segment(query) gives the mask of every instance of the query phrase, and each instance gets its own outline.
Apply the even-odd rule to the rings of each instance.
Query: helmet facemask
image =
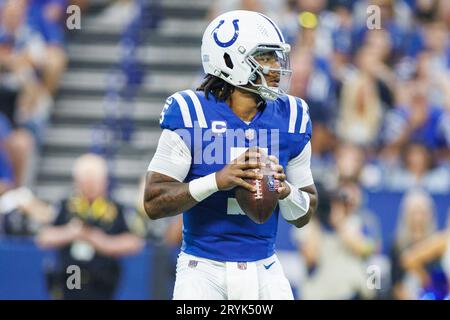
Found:
[[[257,94],[266,100],[275,100],[280,96],[288,92],[289,88],[292,71],[290,68],[289,55],[290,47],[286,44],[281,45],[257,45],[252,51],[248,53],[245,59],[246,63],[251,67],[251,71],[248,82],[251,86],[240,86],[238,87]]]

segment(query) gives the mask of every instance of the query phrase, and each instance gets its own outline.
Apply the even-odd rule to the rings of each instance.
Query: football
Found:
[[[239,205],[246,215],[253,221],[258,224],[263,224],[268,220],[274,211],[277,205],[279,197],[277,190],[279,186],[279,180],[275,179],[273,175],[274,173],[270,168],[270,164],[266,164],[266,167],[259,169],[251,169],[259,172],[260,170],[264,177],[261,180],[245,179],[245,181],[255,186],[257,191],[254,193],[242,187],[237,187],[235,191],[235,196]]]

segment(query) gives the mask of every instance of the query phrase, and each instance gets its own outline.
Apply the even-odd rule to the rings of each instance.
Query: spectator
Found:
[[[439,300],[445,299],[448,300],[450,292],[450,219],[450,209],[447,216],[447,229],[439,231],[424,239],[410,247],[401,257],[401,262],[403,267],[410,272],[416,275],[420,280],[422,287],[420,294],[420,298],[424,299]]]
[[[368,48],[362,48],[358,53],[356,58],[359,69],[355,76],[350,78],[344,82],[341,95],[341,103],[340,110],[337,122],[337,131],[338,135],[342,140],[364,146],[372,146],[378,136],[382,118],[383,109],[375,79],[375,73],[380,63],[376,53],[372,50]]]
[[[4,148],[0,146],[0,195],[1,195],[11,188],[12,184],[13,184],[12,169],[11,165],[7,156],[3,149]]]
[[[339,180],[344,181],[359,181],[360,175],[364,165],[365,161],[365,156],[363,150],[354,145],[346,144],[341,144],[336,152],[336,158],[337,172],[339,176]]]
[[[6,140],[10,134],[10,126],[8,121],[5,116],[0,113],[0,195],[2,194],[14,186],[14,174],[13,169],[8,153],[6,146]]]
[[[65,17],[66,9],[68,4],[68,0],[29,0],[28,16],[28,24],[43,37],[45,44],[45,52],[46,58],[42,59],[40,67],[43,74],[43,83],[48,92],[53,95],[57,91],[61,76],[65,70],[67,62],[66,54],[64,48],[64,30],[63,17]]]
[[[442,146],[438,152],[438,159],[443,165],[448,167],[448,165],[450,162],[450,108],[447,108],[444,112],[446,113],[441,117],[440,122],[438,126],[439,144]]]
[[[336,1],[331,1],[332,11],[336,18],[337,22],[337,26],[333,34],[333,51],[343,54],[347,56],[351,54],[352,44],[352,39],[351,39],[354,20],[352,15],[352,11],[354,7],[354,4],[352,0],[340,0]]]
[[[333,149],[338,143],[338,142],[330,125],[316,121],[318,122],[313,122],[314,134],[311,139],[312,154],[311,161],[311,167],[314,179],[324,184],[335,183],[334,176],[328,173],[335,167]]]
[[[447,224],[446,229],[435,233],[433,235],[410,248],[402,257],[402,261],[406,268],[419,274],[425,274],[420,270],[423,270],[427,264],[436,259],[440,259],[440,265],[444,273],[446,278],[443,282],[441,288],[447,288],[446,297],[448,300],[450,292],[450,207],[447,216]],[[430,287],[430,283],[433,279],[430,277],[425,278],[425,285]],[[446,292],[443,289],[441,295]]]
[[[302,33],[291,55],[293,72],[291,82],[290,93],[304,98],[308,102],[310,116],[314,124],[314,134],[311,141],[312,147],[312,162],[313,170],[318,174],[327,172],[321,169],[323,169],[331,165],[332,160],[331,151],[334,144],[334,135],[333,130],[334,120],[334,116],[337,112],[337,103],[335,95],[335,85],[332,75],[331,67],[327,59],[317,55],[313,49],[316,38],[316,26],[307,25],[302,28]]]
[[[361,208],[361,191],[357,185],[352,183],[340,184],[337,192],[330,197],[322,189],[321,196],[321,201],[325,201],[316,219],[303,229],[299,229],[297,235],[301,252],[305,260],[308,271],[308,275],[301,285],[301,299],[357,299],[374,297],[366,285],[365,259],[372,255],[377,249],[377,228],[372,218],[368,219],[369,215]]]
[[[385,177],[386,187],[388,190],[399,191],[403,191],[417,187],[421,187],[432,193],[448,193],[450,190],[450,172],[448,167],[442,166],[435,166],[433,162],[433,154],[424,145],[417,143],[410,143],[405,148],[403,158],[403,165],[395,170]]]
[[[436,19],[438,12],[437,6],[428,13],[422,16],[417,10],[415,18],[416,22],[414,27],[407,39],[407,48],[406,52],[408,56],[415,58],[419,54],[425,50],[428,50],[433,53],[433,56],[439,60],[443,67],[448,68],[448,53],[449,45],[447,37],[448,31],[445,25],[445,20]]]
[[[117,258],[121,256],[134,253],[141,249],[142,245],[141,239],[129,232],[125,219],[122,205],[107,197],[107,163],[98,155],[86,154],[76,160],[73,170],[75,193],[61,202],[54,225],[44,228],[38,236],[38,243],[44,248],[57,248],[59,255],[58,268],[52,272],[53,283],[57,287],[51,289],[55,296],[67,299],[113,299],[121,273],[121,267]],[[78,265],[81,270],[81,290],[70,290],[66,285],[66,268],[70,265]]]
[[[52,96],[58,87],[59,82],[66,65],[62,19],[65,14],[66,6],[66,0],[7,0],[2,10],[2,17],[0,24],[0,99],[0,110],[7,115],[13,125],[29,129],[34,136],[38,144],[40,143],[50,110],[53,104]]]
[[[392,44],[387,31],[381,29],[379,30],[372,30],[367,33],[364,46],[372,50],[375,58],[375,66],[372,70],[374,79],[378,90],[379,97],[381,101],[384,111],[394,107],[394,91],[396,87],[396,81],[394,72],[392,70],[392,59],[391,55],[392,49]]]
[[[32,132],[38,136],[43,124],[42,120],[46,118],[47,106],[47,97],[34,70],[34,66],[42,57],[42,42],[40,37],[26,26],[25,21],[26,2],[22,0],[13,1],[9,0],[4,3],[1,13],[0,26],[0,114],[4,115],[8,121],[3,120],[2,126],[10,127],[8,137],[4,142],[4,146],[7,150],[14,171],[14,185],[21,186],[28,180],[30,160],[34,151],[35,142],[33,141]]]
[[[442,108],[448,108],[450,105],[450,82],[448,72],[447,61],[445,60],[434,57],[432,51],[422,51],[417,55],[416,60],[405,59],[404,65],[409,63],[411,66],[407,67],[411,71],[405,72],[406,67],[401,64],[397,68],[397,72],[399,73],[399,77],[403,77],[405,79],[415,78],[417,80],[427,93],[427,99],[431,105]]]
[[[381,139],[384,145],[394,156],[398,156],[402,148],[409,142],[415,142],[423,144],[433,152],[439,147],[439,133],[438,128],[443,112],[441,107],[431,105],[427,98],[427,93],[421,82],[413,81],[406,84],[407,87],[400,88],[401,98],[398,99],[398,106],[386,114],[384,126],[381,135]]]
[[[355,30],[353,38],[353,44],[356,50],[361,44],[365,42],[366,35],[372,31],[367,28],[367,9],[369,5],[376,5],[380,10],[379,25],[377,29],[387,30],[392,48],[391,54],[393,61],[398,61],[403,56],[405,49],[405,41],[408,28],[411,20],[409,8],[404,5],[403,1],[385,0],[370,0],[368,1],[358,1],[355,10],[356,13]]]
[[[333,51],[333,32],[335,32],[338,27],[338,22],[335,14],[329,11],[327,7],[328,1],[326,0],[295,0],[295,17],[298,22],[297,28],[296,46],[308,46],[314,53],[314,55],[325,59],[330,59]]]
[[[341,143],[336,146],[332,159],[330,161],[330,165],[326,167],[318,166],[313,162],[313,173],[314,177],[330,188],[335,188],[340,182],[351,181],[356,181],[366,186],[370,186],[379,181],[380,177],[378,172],[374,177],[373,170],[370,171],[366,163],[366,155],[364,150],[356,145],[345,143]]]
[[[356,145],[341,143],[337,148],[335,152],[336,165],[334,173],[335,177],[337,183],[341,181],[357,181],[365,188],[373,188],[379,186],[382,178],[381,173],[373,163],[368,162],[368,156],[366,151]]]
[[[30,133],[23,129],[19,129],[13,130],[8,119],[0,111],[0,160],[1,166],[0,181],[0,195],[2,190],[5,191],[11,188],[18,187],[23,185],[29,173],[28,168],[29,162],[29,158],[34,146],[33,139]]]
[[[39,199],[27,188],[23,187],[14,189],[2,194],[0,192],[0,215],[3,215],[3,225],[0,229],[0,234],[11,236],[33,236],[43,227],[49,224],[53,217],[53,211],[52,207]]]
[[[391,284],[392,290],[391,294],[393,299],[417,299],[419,294],[420,284],[417,277],[402,266],[401,257],[407,250],[416,244],[432,235],[436,228],[433,200],[428,194],[422,191],[414,190],[407,193],[404,197],[401,206],[401,210],[398,217],[395,239],[390,255],[391,261]]]
[[[45,59],[46,52],[43,38],[26,24],[26,1],[22,0],[14,1],[8,0],[5,5],[2,11],[2,18],[0,24],[0,72],[1,76],[0,83],[2,98],[6,100],[0,105],[2,112],[6,114],[12,123],[27,126],[33,130],[37,130],[38,122],[37,118],[43,117],[48,110],[50,97],[44,88],[36,72]]]
[[[337,108],[334,83],[331,72],[331,67],[328,60],[315,55],[313,51],[306,47],[297,48],[292,55],[292,66],[293,72],[291,82],[292,82],[290,92],[291,94],[303,97],[308,102],[311,119],[314,121],[326,124],[331,124]]]

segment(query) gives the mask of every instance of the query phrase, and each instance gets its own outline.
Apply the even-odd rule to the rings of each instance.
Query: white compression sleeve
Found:
[[[175,179],[180,182],[183,182],[189,171],[191,163],[192,157],[189,149],[178,134],[170,130],[164,129],[159,140],[156,152],[148,167],[148,171],[154,171],[166,175]],[[193,180],[189,184],[189,191],[191,195],[197,202],[201,201],[217,191],[218,191],[215,176],[215,172],[204,177]]]
[[[148,167],[148,171],[154,171],[171,177],[181,182],[185,179],[189,171],[192,157],[189,149],[177,133],[167,129],[164,129],[160,137],[156,151]]]
[[[311,157],[311,146],[309,141],[301,153],[296,157],[290,160],[286,168],[286,174],[287,180],[286,182],[289,186],[291,190],[289,196],[284,199],[279,201],[280,212],[286,221],[294,221],[305,215],[308,212],[310,204],[310,199],[309,194],[298,189],[310,185],[314,183],[310,167]]]
[[[286,175],[288,180],[294,185],[300,188],[310,185],[314,183],[312,174],[311,169],[311,145],[309,141],[305,146],[301,153],[297,156],[289,161],[286,167]]]

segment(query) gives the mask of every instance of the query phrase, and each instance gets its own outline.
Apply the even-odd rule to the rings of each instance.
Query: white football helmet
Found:
[[[210,23],[203,34],[201,50],[202,65],[206,74],[214,75],[235,86],[259,95],[264,99],[274,100],[287,91],[289,87],[291,72],[289,62],[290,45],[286,43],[280,30],[272,20],[266,16],[256,12],[240,10],[225,13],[219,16]],[[260,65],[254,57],[267,53],[275,57],[277,62],[275,66]],[[278,86],[269,86],[264,75],[268,75],[270,73],[278,73]],[[258,79],[261,79],[259,84]]]

